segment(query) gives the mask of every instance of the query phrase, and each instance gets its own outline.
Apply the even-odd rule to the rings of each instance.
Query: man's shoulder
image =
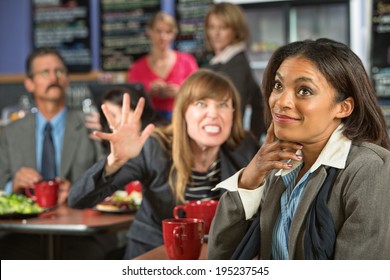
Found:
[[[29,128],[33,127],[32,124],[35,124],[36,114],[34,113],[28,113],[30,114],[26,114],[23,118],[13,121],[5,126],[4,129],[4,133],[7,133],[24,128]]]
[[[74,118],[81,119],[82,119],[84,115],[82,111],[82,110],[79,109],[67,108],[67,114],[72,117]]]
[[[85,116],[83,112],[81,110],[77,109],[69,109],[68,107],[67,111],[66,122],[74,123],[75,124],[80,125],[84,125],[85,121]]]

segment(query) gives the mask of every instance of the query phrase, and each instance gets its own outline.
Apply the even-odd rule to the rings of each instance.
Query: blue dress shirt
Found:
[[[306,186],[310,178],[311,173],[309,169],[300,180],[296,186],[295,183],[297,177],[303,165],[303,161],[299,166],[289,173],[281,176],[281,177],[286,188],[286,191],[282,195],[280,204],[281,210],[278,216],[273,230],[272,247],[272,259],[279,259],[286,260],[289,258],[288,249],[288,244],[289,232],[291,225],[291,223],[298,205]]]

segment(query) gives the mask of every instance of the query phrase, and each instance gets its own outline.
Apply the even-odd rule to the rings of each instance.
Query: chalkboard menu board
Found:
[[[90,36],[89,0],[32,0],[33,38],[33,48],[44,47],[52,47],[57,49],[63,57],[68,68],[71,73],[78,72],[89,72],[92,67],[92,60]]]
[[[145,31],[148,19],[156,12],[160,10],[160,0],[135,0],[131,1],[121,0],[101,0],[100,5],[101,17],[100,15],[101,27],[101,66],[104,71],[124,71],[128,69],[135,60],[149,51],[150,47],[150,43]]]
[[[390,98],[390,0],[373,0],[372,27],[372,34],[371,57],[371,72],[377,94],[380,97]]]
[[[372,19],[372,33],[371,56],[371,71],[373,83],[382,109],[384,113],[387,124],[389,134],[390,136],[390,0],[373,0]]]
[[[199,65],[201,66],[208,61],[206,48],[204,40],[204,18],[208,8],[213,2],[213,0],[176,0],[176,16],[179,28],[179,35],[176,37],[175,48],[180,51],[193,54],[197,60]]]

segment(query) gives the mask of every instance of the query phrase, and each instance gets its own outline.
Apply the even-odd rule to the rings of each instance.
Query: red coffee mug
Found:
[[[174,208],[173,214],[175,218],[179,218],[179,210],[183,210],[187,218],[194,218],[203,219],[205,224],[205,234],[207,235],[209,232],[212,220],[213,220],[218,204],[218,200],[198,200],[196,201],[191,201],[183,205],[179,205]]]
[[[201,251],[203,242],[204,234],[204,224],[203,220],[190,218],[181,218],[177,219],[166,219],[162,221],[163,235],[165,249],[167,255],[169,259],[174,260],[195,260],[199,258]]]
[[[57,205],[58,198],[59,184],[57,181],[53,180],[48,180],[50,181],[41,181],[37,183],[34,184],[34,194],[32,194],[29,188],[26,188],[26,194],[40,206],[40,207],[45,208],[49,208]]]

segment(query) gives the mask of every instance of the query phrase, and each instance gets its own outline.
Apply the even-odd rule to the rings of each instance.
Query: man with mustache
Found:
[[[55,179],[60,182],[60,189],[58,204],[65,203],[72,183],[88,168],[96,162],[103,154],[101,143],[93,140],[89,137],[89,131],[85,124],[85,118],[81,111],[72,110],[66,106],[66,91],[69,85],[68,73],[63,58],[56,50],[47,48],[40,48],[33,51],[28,57],[26,63],[26,72],[25,87],[33,96],[37,109],[36,113],[26,115],[23,119],[15,121],[4,128],[0,136],[0,188],[7,194],[12,192],[23,193],[25,188],[31,188],[39,180]],[[51,136],[54,147],[54,157],[51,166],[55,165],[49,178],[45,177],[44,166],[46,161],[43,157],[45,128],[48,123],[51,127]]]

